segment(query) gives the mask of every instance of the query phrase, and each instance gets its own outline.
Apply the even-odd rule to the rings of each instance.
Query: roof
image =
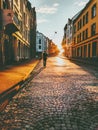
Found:
[[[93,0],[89,0],[89,1],[81,11],[80,11],[72,18],[73,22],[75,22],[83,12],[89,5],[92,1]]]
[[[72,21],[74,21],[78,18],[82,11],[83,10],[80,11],[75,15],[72,17]]]

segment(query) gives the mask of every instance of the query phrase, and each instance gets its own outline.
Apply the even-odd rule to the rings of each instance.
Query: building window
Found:
[[[77,30],[79,30],[79,23],[78,21]]]
[[[96,57],[97,50],[96,52],[97,45],[96,42],[93,42],[92,45],[92,56],[95,57]]]
[[[78,47],[77,52],[77,56],[80,57],[81,57],[81,47]]]
[[[96,4],[94,4],[91,11],[92,11],[91,14],[92,14],[92,18],[94,18],[96,15]]]
[[[79,57],[79,46],[77,49],[77,57]]]
[[[41,44],[41,39],[39,39],[39,44]]]
[[[82,34],[82,40],[85,40],[85,31],[83,31]]]
[[[20,2],[20,10],[22,13],[23,9],[23,2]]]
[[[76,31],[76,25],[74,25],[74,31],[73,29],[75,35]]]
[[[79,43],[79,35],[77,35],[77,43]]]
[[[82,25],[82,20],[80,19],[77,26],[77,30],[81,29]]]
[[[89,43],[88,48],[88,56],[90,59],[90,48],[91,48]]]
[[[94,36],[96,33],[96,23],[95,23],[91,25],[91,36]]]
[[[82,19],[80,19],[80,30],[82,27]]]
[[[86,40],[88,37],[88,29],[86,29],[85,33],[86,31]]]
[[[88,11],[86,14],[86,25],[88,22]]]
[[[39,45],[39,49],[41,49],[41,45]]]
[[[81,58],[82,56],[82,46],[81,48]]]
[[[81,32],[77,37],[77,43],[81,42]]]
[[[85,24],[85,14],[83,17],[83,27]]]
[[[20,58],[20,50],[21,46],[20,45],[20,40],[18,43],[18,55]]]
[[[3,0],[3,9],[9,9],[10,8],[9,1],[7,1]]]
[[[76,37],[74,37],[74,45],[76,42]]]
[[[72,52],[73,57],[76,57],[76,49],[74,48],[73,47]]]
[[[80,34],[80,43],[81,41],[81,32]]]
[[[18,4],[18,0],[14,0],[16,1],[16,4]]]
[[[24,26],[25,24],[25,13],[23,13],[23,21],[22,22]]]
[[[87,56],[87,45],[85,45],[84,48],[84,58],[88,57]]]

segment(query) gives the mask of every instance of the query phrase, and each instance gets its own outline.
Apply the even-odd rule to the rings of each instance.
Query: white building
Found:
[[[46,36],[45,36],[41,33],[37,31],[36,36],[36,56],[39,56],[37,57],[41,56],[43,51],[47,51],[48,47],[48,41]]]
[[[64,36],[65,40],[64,38],[66,45],[66,56],[70,58],[71,56],[72,58],[72,51],[73,37],[73,22],[77,17],[80,13],[81,11],[77,13],[72,19],[68,19],[68,21],[64,28]]]

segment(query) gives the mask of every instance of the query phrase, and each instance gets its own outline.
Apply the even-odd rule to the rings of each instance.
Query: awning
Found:
[[[29,47],[31,45],[27,43],[26,40],[21,37],[20,36],[18,31],[17,33],[13,33],[14,38],[15,37],[25,45]]]
[[[12,36],[16,37],[16,38],[24,44],[25,44],[25,42],[22,37],[20,37],[17,33],[12,33],[14,34]]]
[[[16,27],[14,23],[9,23],[11,24],[7,24],[5,27],[5,33],[8,34],[8,35],[16,32],[20,30],[17,28],[17,25]]]

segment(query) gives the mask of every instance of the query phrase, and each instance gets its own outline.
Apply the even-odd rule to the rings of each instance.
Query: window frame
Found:
[[[93,23],[91,26],[91,36],[97,35],[96,34],[96,23]]]
[[[92,6],[91,11],[91,18],[93,19],[96,15],[96,6],[97,8],[96,3]]]

